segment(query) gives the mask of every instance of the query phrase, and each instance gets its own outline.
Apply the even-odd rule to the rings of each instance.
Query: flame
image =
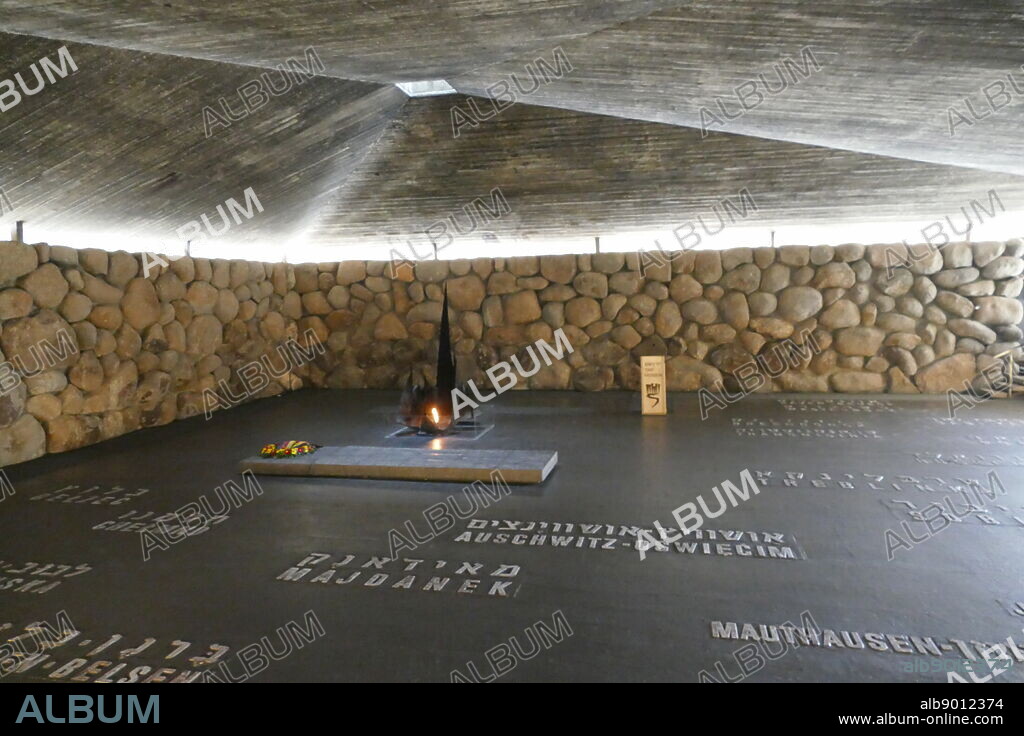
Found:
[[[439,413],[436,407],[432,407],[430,410],[431,417],[435,425],[439,423],[440,419]]]

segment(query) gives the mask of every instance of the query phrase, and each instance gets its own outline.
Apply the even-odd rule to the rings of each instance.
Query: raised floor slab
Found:
[[[558,452],[542,451],[488,449],[432,449],[350,445],[341,447],[323,447],[310,455],[286,458],[271,458],[251,457],[241,462],[241,470],[263,475],[360,478],[395,480],[457,482],[490,481],[493,473],[498,472],[505,482],[515,484],[535,484],[543,482],[557,465]]]

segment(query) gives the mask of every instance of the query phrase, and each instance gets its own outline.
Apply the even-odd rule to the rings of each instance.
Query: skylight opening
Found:
[[[425,97],[455,94],[458,92],[453,87],[444,80],[425,80],[421,81],[417,81],[397,83],[396,85],[409,97]]]

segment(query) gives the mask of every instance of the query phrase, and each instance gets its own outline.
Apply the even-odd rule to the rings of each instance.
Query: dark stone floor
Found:
[[[549,449],[559,452],[560,465],[544,485],[521,487],[402,558],[424,560],[408,573],[392,562],[380,570],[360,568],[371,556],[388,556],[388,532],[410,520],[425,535],[424,509],[461,490],[456,484],[263,477],[262,491],[204,532],[143,557],[139,528],[112,532],[104,522],[152,519],[205,496],[217,508],[216,488],[238,477],[237,462],[271,440],[304,439],[320,444],[417,443],[387,438],[396,393],[306,391],[134,434],[96,446],[5,469],[17,493],[0,504],[0,642],[63,611],[81,633],[6,681],[94,679],[124,663],[111,677],[177,677],[207,669],[243,678],[239,651],[264,638],[282,652],[277,630],[313,611],[325,632],[253,676],[262,681],[450,681],[452,670],[489,677],[493,670],[484,653],[515,638],[523,659],[500,679],[512,681],[697,681],[700,672],[737,679],[741,647],[753,681],[942,681],[965,658],[954,641],[973,642],[1013,641],[1024,651],[1024,417],[1019,400],[989,401],[948,420],[944,397],[753,396],[700,421],[695,395],[673,395],[670,416],[642,418],[635,394],[507,393],[486,407],[494,428],[476,440],[455,440],[459,447]],[[671,525],[671,510],[703,493],[713,510],[712,488],[727,479],[738,484],[742,470],[764,471],[762,492],[705,524],[718,538],[640,558],[618,526]],[[974,481],[998,497],[927,539],[923,521],[907,527],[923,541],[887,560],[885,532],[945,498],[964,508],[956,487]],[[713,638],[712,624],[796,624],[806,610],[832,646],[795,646],[773,660],[781,645],[754,641]],[[527,659],[540,620],[554,631],[560,617],[573,634]],[[329,554],[296,582],[276,579],[311,553]],[[853,633],[893,635],[880,651],[843,645],[863,641]],[[74,484],[86,503],[38,498]],[[527,531],[503,533],[489,521],[539,522]],[[1024,663],[993,678],[1024,683]],[[432,576],[452,578],[442,591],[422,590]],[[212,666],[188,661],[220,652],[214,645],[229,647]],[[467,526],[489,525],[460,543]],[[100,493],[124,503],[90,503]],[[764,554],[793,552],[795,559],[757,557]],[[460,568],[463,562],[484,564],[477,572]],[[936,654],[893,652],[907,646]],[[721,530],[746,533],[728,541]],[[511,661],[498,653],[499,669]]]

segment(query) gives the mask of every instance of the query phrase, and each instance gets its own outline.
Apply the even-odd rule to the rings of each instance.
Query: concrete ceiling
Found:
[[[204,124],[204,107],[220,112],[219,97],[237,113],[244,111],[235,89],[259,75],[253,68],[77,44],[67,44],[79,70],[0,114],[0,184],[18,219],[49,230],[113,233],[179,245],[175,230],[207,213],[215,229],[224,227],[215,209],[231,197],[244,204],[244,190],[252,188],[264,209],[256,219],[232,226],[231,241],[291,238],[359,164],[390,119],[397,115],[408,98],[394,86],[319,77],[299,85],[292,77],[292,88],[229,126]],[[5,69],[24,70],[45,55],[56,59],[54,41],[0,33]],[[275,71],[271,79],[283,90],[284,80]]]
[[[739,192],[746,188],[758,207],[736,225],[783,230],[790,224],[932,221],[948,216],[959,225],[965,221],[960,209],[975,199],[987,205],[993,188],[1006,209],[1024,210],[1024,178],[725,133],[712,133],[704,140],[696,129],[518,104],[455,139],[450,132],[450,107],[467,107],[467,97],[409,99],[401,117],[388,125],[377,146],[387,154],[367,158],[323,210],[309,240],[319,245],[376,236],[411,242],[420,254],[420,243],[430,243],[424,232],[434,223],[453,215],[464,232],[474,224],[463,209],[478,197],[492,205],[490,191],[498,186],[512,211],[484,225],[478,214],[474,237],[486,232],[500,240],[519,238],[542,241],[582,233],[592,235],[668,230],[702,216],[712,230],[720,226],[712,207],[725,197],[739,204]],[[891,237],[915,239],[919,232],[892,233]],[[457,234],[449,220],[448,231]]]
[[[173,241],[174,230],[252,186],[267,209],[231,234],[242,241],[306,237],[324,247],[364,239],[410,237],[497,186],[515,210],[492,227],[496,237],[553,238],[675,226],[743,187],[760,193],[758,223],[770,227],[816,221],[842,222],[937,219],[996,188],[1009,208],[1024,198],[1024,68],[1024,0],[816,0],[448,0],[254,1],[0,0],[0,80],[11,78],[67,42],[80,70],[0,115],[0,188],[30,226],[108,231]],[[484,108],[489,87],[513,74],[527,80],[538,56],[550,60],[557,46],[574,67],[487,121],[452,136],[451,107],[469,105],[463,96],[407,100],[395,82],[443,78]],[[312,47],[325,66],[320,78],[298,85],[232,125],[204,133],[202,111],[222,97],[238,108],[237,87],[290,59],[300,59]],[[737,110],[736,87],[763,74],[775,85],[773,65],[808,48],[821,68],[738,117],[701,132],[701,108]],[[1008,85],[1012,103],[950,136],[947,109],[967,97],[985,115],[983,86],[1012,73],[1022,93]]]
[[[389,82],[446,78],[535,47],[550,46],[681,3],[677,0],[373,0],[335,0],[330,3],[312,0],[168,0],[164,2],[123,0],[0,0],[0,27],[11,32],[232,63],[271,67],[313,45],[327,66],[326,74],[342,78]]]
[[[719,118],[718,97],[731,115],[742,110],[735,88],[753,79],[760,94],[765,90],[760,73],[775,90],[782,86],[774,70],[786,56],[803,65],[801,50],[808,47],[822,70],[809,75],[782,73],[789,87],[756,106],[753,88],[748,87],[750,110],[737,119],[709,129],[944,164],[1024,175],[1024,141],[1019,134],[1024,124],[1024,1],[990,0],[974,3],[955,0],[767,0],[750,2],[697,0],[561,44],[575,70],[540,87],[529,99],[531,103],[701,128],[701,108],[711,109]],[[537,55],[529,53],[506,59],[449,80],[459,91],[486,96],[488,86],[514,72],[523,78],[524,65]],[[1003,109],[992,113],[981,88],[1000,79],[1012,101]],[[982,119],[972,126],[956,119],[951,137],[948,110],[952,105],[970,118],[964,97]],[[1019,93],[1006,79],[1011,72]]]

